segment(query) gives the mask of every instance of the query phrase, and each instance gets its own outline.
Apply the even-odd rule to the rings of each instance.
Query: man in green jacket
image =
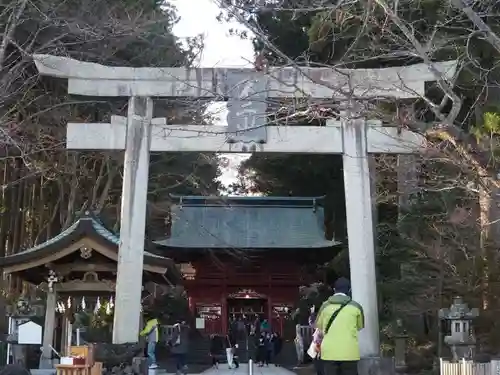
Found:
[[[152,316],[147,320],[145,328],[140,332],[140,336],[145,336],[147,339],[147,351],[149,366],[150,369],[154,369],[158,368],[156,360],[156,356],[155,353],[156,349],[156,345],[159,340],[159,321],[154,317]]]
[[[358,331],[364,327],[364,317],[362,307],[356,302],[349,297],[350,291],[350,281],[344,278],[339,278],[334,285],[334,295],[324,302],[320,309],[316,322],[316,327],[322,332],[323,336],[320,348],[320,354],[323,366],[324,375],[357,375],[357,365],[360,358],[358,335]],[[335,312],[340,309],[336,317],[328,328],[329,321]]]

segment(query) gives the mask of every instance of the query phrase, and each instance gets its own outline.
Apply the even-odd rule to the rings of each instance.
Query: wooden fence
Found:
[[[499,375],[500,366],[500,361],[494,361],[486,363],[479,363],[469,360],[464,359],[457,362],[449,361],[441,359],[440,362],[440,375]]]

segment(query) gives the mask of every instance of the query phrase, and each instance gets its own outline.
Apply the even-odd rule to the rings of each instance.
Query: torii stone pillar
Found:
[[[145,232],[149,169],[150,157],[151,125],[153,110],[153,102],[151,98],[132,96],[129,100],[126,124],[126,133],[120,226],[120,237],[117,273],[113,339],[114,343],[134,342],[137,338],[140,326],[140,306],[143,281],[143,255]],[[127,331],[135,333],[135,339],[127,335]],[[139,314],[137,314],[137,305],[139,309]]]
[[[266,126],[259,104],[268,97],[286,98],[304,96],[314,99],[337,98],[350,101],[376,97],[400,99],[418,97],[425,94],[425,82],[437,79],[426,64],[384,69],[336,70],[329,68],[271,68],[266,76],[252,70],[230,69],[143,68],[118,68],[47,55],[34,55],[39,74],[68,78],[68,93],[88,96],[169,97],[230,97],[229,106],[228,126],[178,125],[164,125],[163,119],[153,119],[150,124],[151,143],[149,151],[216,152],[240,152],[245,151],[273,153],[343,154],[344,176],[353,298],[363,306],[366,318],[365,327],[360,333],[360,347],[362,358],[379,357],[379,330],[376,283],[374,235],[369,169],[367,153],[415,153],[421,148],[423,139],[419,136],[406,130],[400,132],[394,127],[383,127],[380,123],[351,118],[328,122],[326,127],[296,126]],[[124,150],[130,155],[131,120],[129,111],[129,120],[115,116],[110,123],[67,124],[67,148],[82,150]],[[137,342],[138,327],[130,325],[140,319],[140,294],[136,289],[127,291],[119,285],[116,298],[122,309],[115,309],[114,343]],[[132,258],[139,264],[142,257],[142,245],[131,255],[129,242],[140,243],[143,239],[144,216],[141,211],[137,218],[138,231],[131,228],[129,237],[122,238],[118,268],[122,273]],[[130,191],[130,196],[122,198],[122,214],[147,203],[143,192],[145,181],[124,179],[124,191]],[[456,61],[435,64],[434,68],[447,79],[455,75]],[[127,276],[136,281],[142,270],[137,267]],[[144,149],[138,162],[147,163]],[[139,169],[147,172],[147,166],[141,165]],[[130,283],[119,278],[118,283]],[[145,128],[149,118],[144,117]],[[350,93],[349,99],[344,95]]]
[[[349,251],[350,273],[353,298],[360,303],[364,310],[365,322],[365,329],[360,332],[360,351],[366,356],[379,356],[379,340],[378,299],[376,281],[374,230],[374,225],[372,195],[372,183],[370,173],[367,142],[366,125],[364,119],[354,119],[342,122],[343,138],[343,165],[345,196],[347,229]]]

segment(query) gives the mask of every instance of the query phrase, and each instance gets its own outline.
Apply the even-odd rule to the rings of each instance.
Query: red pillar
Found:
[[[195,317],[196,313],[196,305],[194,300],[193,297],[189,296],[188,297],[188,307],[193,317]]]
[[[272,312],[273,312],[272,304],[272,300],[271,296],[268,296],[268,312],[267,310],[268,320],[270,324],[272,324],[273,316]]]
[[[221,300],[222,312],[222,325],[221,323],[222,330],[221,334],[227,334],[228,330],[228,312],[227,299],[225,294],[224,294]]]
[[[221,326],[222,330],[221,334],[227,334],[228,332],[228,323],[229,317],[228,319],[227,292],[227,281],[226,268],[224,265],[223,276],[223,287],[221,300],[222,314],[222,322]]]
[[[272,327],[273,323],[273,307],[272,292],[273,294],[272,286],[272,282],[271,271],[269,268],[269,264],[267,264],[266,267],[266,271],[268,284],[267,293],[268,298],[267,301],[268,305],[267,307],[268,311],[267,313],[268,317],[268,321],[270,325],[272,330],[275,331],[277,327]]]

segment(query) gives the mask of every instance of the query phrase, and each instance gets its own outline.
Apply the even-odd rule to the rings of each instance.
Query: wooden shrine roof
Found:
[[[159,245],[174,248],[202,248],[271,249],[329,248],[339,244],[337,240],[329,240],[325,239],[324,220],[324,210],[320,204],[323,197],[311,198],[281,197],[189,197],[173,197],[175,203],[171,209],[172,224],[170,237],[154,242]]]
[[[57,235],[44,242],[33,247],[8,256],[0,258],[0,265],[4,270],[5,273],[12,273],[36,268],[64,258],[75,252],[79,251],[84,247],[95,249],[97,252],[101,252],[108,258],[115,262],[118,258],[119,236],[104,226],[98,218],[87,213],[78,219],[69,227]],[[144,250],[144,270],[153,273],[160,273],[164,274],[168,281],[174,284],[178,283],[182,278],[173,260]]]

